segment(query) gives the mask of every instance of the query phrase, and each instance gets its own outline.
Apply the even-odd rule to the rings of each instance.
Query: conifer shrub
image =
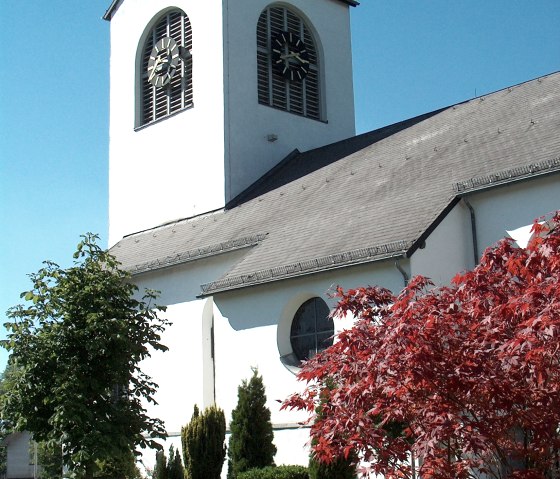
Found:
[[[168,479],[167,462],[167,458],[164,451],[162,450],[156,452],[156,461],[152,477],[155,479]]]
[[[309,479],[308,471],[306,467],[293,465],[285,465],[276,467],[272,466],[261,468],[254,468],[238,474],[237,479]],[[332,479],[338,479],[338,476],[332,476]]]
[[[185,466],[188,479],[220,479],[221,472],[226,453],[225,440],[226,425],[224,411],[214,406],[208,407],[201,415],[196,405],[190,422],[182,429],[181,434]]]
[[[237,479],[240,473],[253,468],[262,468],[274,465],[274,456],[276,452],[276,448],[273,443],[273,434],[270,411],[266,406],[266,396],[263,381],[257,370],[253,368],[253,375],[249,381],[244,380],[238,388],[238,402],[236,407],[232,412],[232,419],[230,425],[231,435],[229,440],[228,457],[228,479]]]
[[[315,459],[312,453],[309,462],[309,479],[354,479],[356,476],[356,468],[352,463],[353,456],[352,454],[346,459],[342,457],[336,459],[328,464],[323,463]],[[334,383],[329,377],[325,382],[324,387],[321,393],[321,399],[315,410],[316,414],[316,421],[324,418],[323,407],[326,401],[328,392],[335,388]],[[313,439],[312,444],[316,444],[316,439]]]
[[[180,454],[179,449],[174,450],[173,444],[171,445],[169,451],[169,456],[167,466],[167,479],[185,479],[185,474]]]
[[[311,456],[309,464],[309,479],[354,479],[356,476],[356,471],[350,460],[348,460],[341,458],[335,460],[329,464],[319,462],[312,457]]]

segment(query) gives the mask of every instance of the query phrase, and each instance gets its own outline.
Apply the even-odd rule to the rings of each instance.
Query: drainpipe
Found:
[[[403,277],[405,288],[408,284],[409,280],[408,274],[406,272],[402,267],[399,262],[397,258],[395,261],[395,265],[396,269],[400,272]]]
[[[474,209],[467,199],[466,197],[461,197],[470,212],[470,216],[472,236],[473,245],[474,263],[475,267],[479,261],[478,242],[476,226],[476,222],[475,213]]]

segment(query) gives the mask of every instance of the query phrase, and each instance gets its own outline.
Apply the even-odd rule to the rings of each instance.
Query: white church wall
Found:
[[[390,261],[324,273],[222,294],[215,297],[216,396],[218,405],[224,409],[229,424],[231,412],[237,403],[237,388],[243,379],[249,379],[252,374],[251,368],[255,366],[263,377],[273,425],[282,427],[306,420],[306,415],[298,412],[280,410],[281,402],[291,394],[302,390],[304,385],[296,380],[294,372],[284,365],[280,359],[289,344],[289,326],[298,307],[306,300],[316,296],[322,297],[331,308],[336,302],[327,295],[339,285],[346,289],[362,286],[378,284],[399,292],[403,285],[403,276]],[[308,437],[308,429],[275,431],[275,443],[278,449],[277,464],[308,464],[308,451],[305,447]],[[336,321],[335,332],[351,326],[351,321]]]
[[[483,192],[473,193],[466,198],[474,210],[479,258],[486,248],[507,236],[506,232],[532,223],[534,219],[560,208],[560,192],[557,179],[550,176],[491,189]],[[474,255],[470,211],[462,200],[452,210],[441,222],[425,241],[425,248],[416,250],[410,260],[412,275],[422,274],[432,279],[436,285],[448,285],[455,274],[474,268]]]
[[[136,76],[140,51],[151,22],[163,10],[171,6],[167,0],[128,0],[123,2],[111,21],[110,98],[109,237],[110,246],[124,235],[151,227],[166,221],[187,217],[223,206],[224,200],[223,171],[224,146],[223,141],[223,71],[221,1],[211,0],[200,2],[177,0],[171,5],[182,9],[189,16],[193,31],[193,75],[194,107],[180,112],[173,116],[135,131],[136,97],[139,93]]]
[[[178,431],[191,417],[194,404],[203,405],[203,367],[202,315],[206,300],[199,300],[169,306],[166,315],[173,323],[162,335],[161,342],[170,349],[165,352],[156,351],[142,366],[143,371],[152,377],[159,386],[155,398],[158,404],[148,406],[148,413],[165,421],[166,430],[170,433]]]
[[[416,249],[410,260],[412,276],[421,275],[428,277],[438,286],[448,285],[450,281],[458,272],[470,269],[474,266],[474,257],[472,251],[472,237],[470,225],[470,215],[467,207],[460,201],[448,214],[426,240],[424,248]]]
[[[6,448],[6,470],[5,475],[6,479],[24,479],[37,477],[40,471],[37,464],[37,445],[33,442],[31,434],[26,431],[22,432],[15,432],[7,436],[2,442],[2,446]]]
[[[560,208],[560,187],[557,177],[551,175],[528,181],[521,182],[471,195],[468,199],[475,212],[479,255],[483,253],[484,249],[506,236],[506,231],[527,225],[532,224],[535,219]]]
[[[256,27],[261,11],[271,4],[287,4],[268,0],[244,0],[241,9],[238,1],[226,0],[224,4],[226,10],[224,27],[228,42],[225,48],[224,68],[226,73],[225,108],[226,178],[226,197],[232,198],[256,180],[296,148],[303,151],[353,136],[355,132],[349,7],[338,0],[290,0],[290,5],[313,29],[319,52],[328,52],[328,58],[321,54],[323,74],[322,85],[325,102],[324,121],[313,120],[263,105],[257,103]],[[277,135],[278,139],[272,143],[266,139],[269,134]]]

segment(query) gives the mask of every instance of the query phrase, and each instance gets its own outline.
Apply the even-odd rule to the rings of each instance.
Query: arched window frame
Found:
[[[293,318],[290,330],[290,342],[294,356],[300,361],[309,359],[319,352],[325,349],[333,344],[334,328],[334,320],[329,316],[330,309],[324,300],[319,297],[312,297],[300,305]],[[312,348],[308,348],[307,355],[302,349],[302,344],[309,343],[311,339]]]
[[[137,70],[138,95],[137,99],[136,128],[143,127],[161,120],[193,106],[193,90],[192,29],[189,18],[181,9],[173,8],[159,14],[151,23],[141,42]],[[182,48],[183,54],[177,71],[166,87],[157,88],[148,81],[148,62],[153,48],[157,41],[164,36],[172,37],[180,48]]]
[[[257,40],[257,67],[258,103],[316,120],[325,120],[322,97],[321,64],[318,43],[310,25],[299,13],[284,5],[273,4],[263,10],[258,20],[256,36]],[[279,74],[272,69],[271,38],[283,31],[292,32],[304,41],[309,57],[309,72],[304,80],[300,82],[290,81]]]

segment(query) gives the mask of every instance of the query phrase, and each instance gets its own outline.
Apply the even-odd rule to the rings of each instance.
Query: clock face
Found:
[[[271,39],[272,63],[274,70],[285,78],[291,81],[301,81],[305,78],[309,71],[309,56],[304,43],[296,34],[289,32],[280,32]]]
[[[180,49],[175,40],[169,37],[162,37],[153,48],[149,58],[147,69],[148,75],[148,81],[153,85],[160,88],[168,84],[176,72],[179,63],[180,53]]]

